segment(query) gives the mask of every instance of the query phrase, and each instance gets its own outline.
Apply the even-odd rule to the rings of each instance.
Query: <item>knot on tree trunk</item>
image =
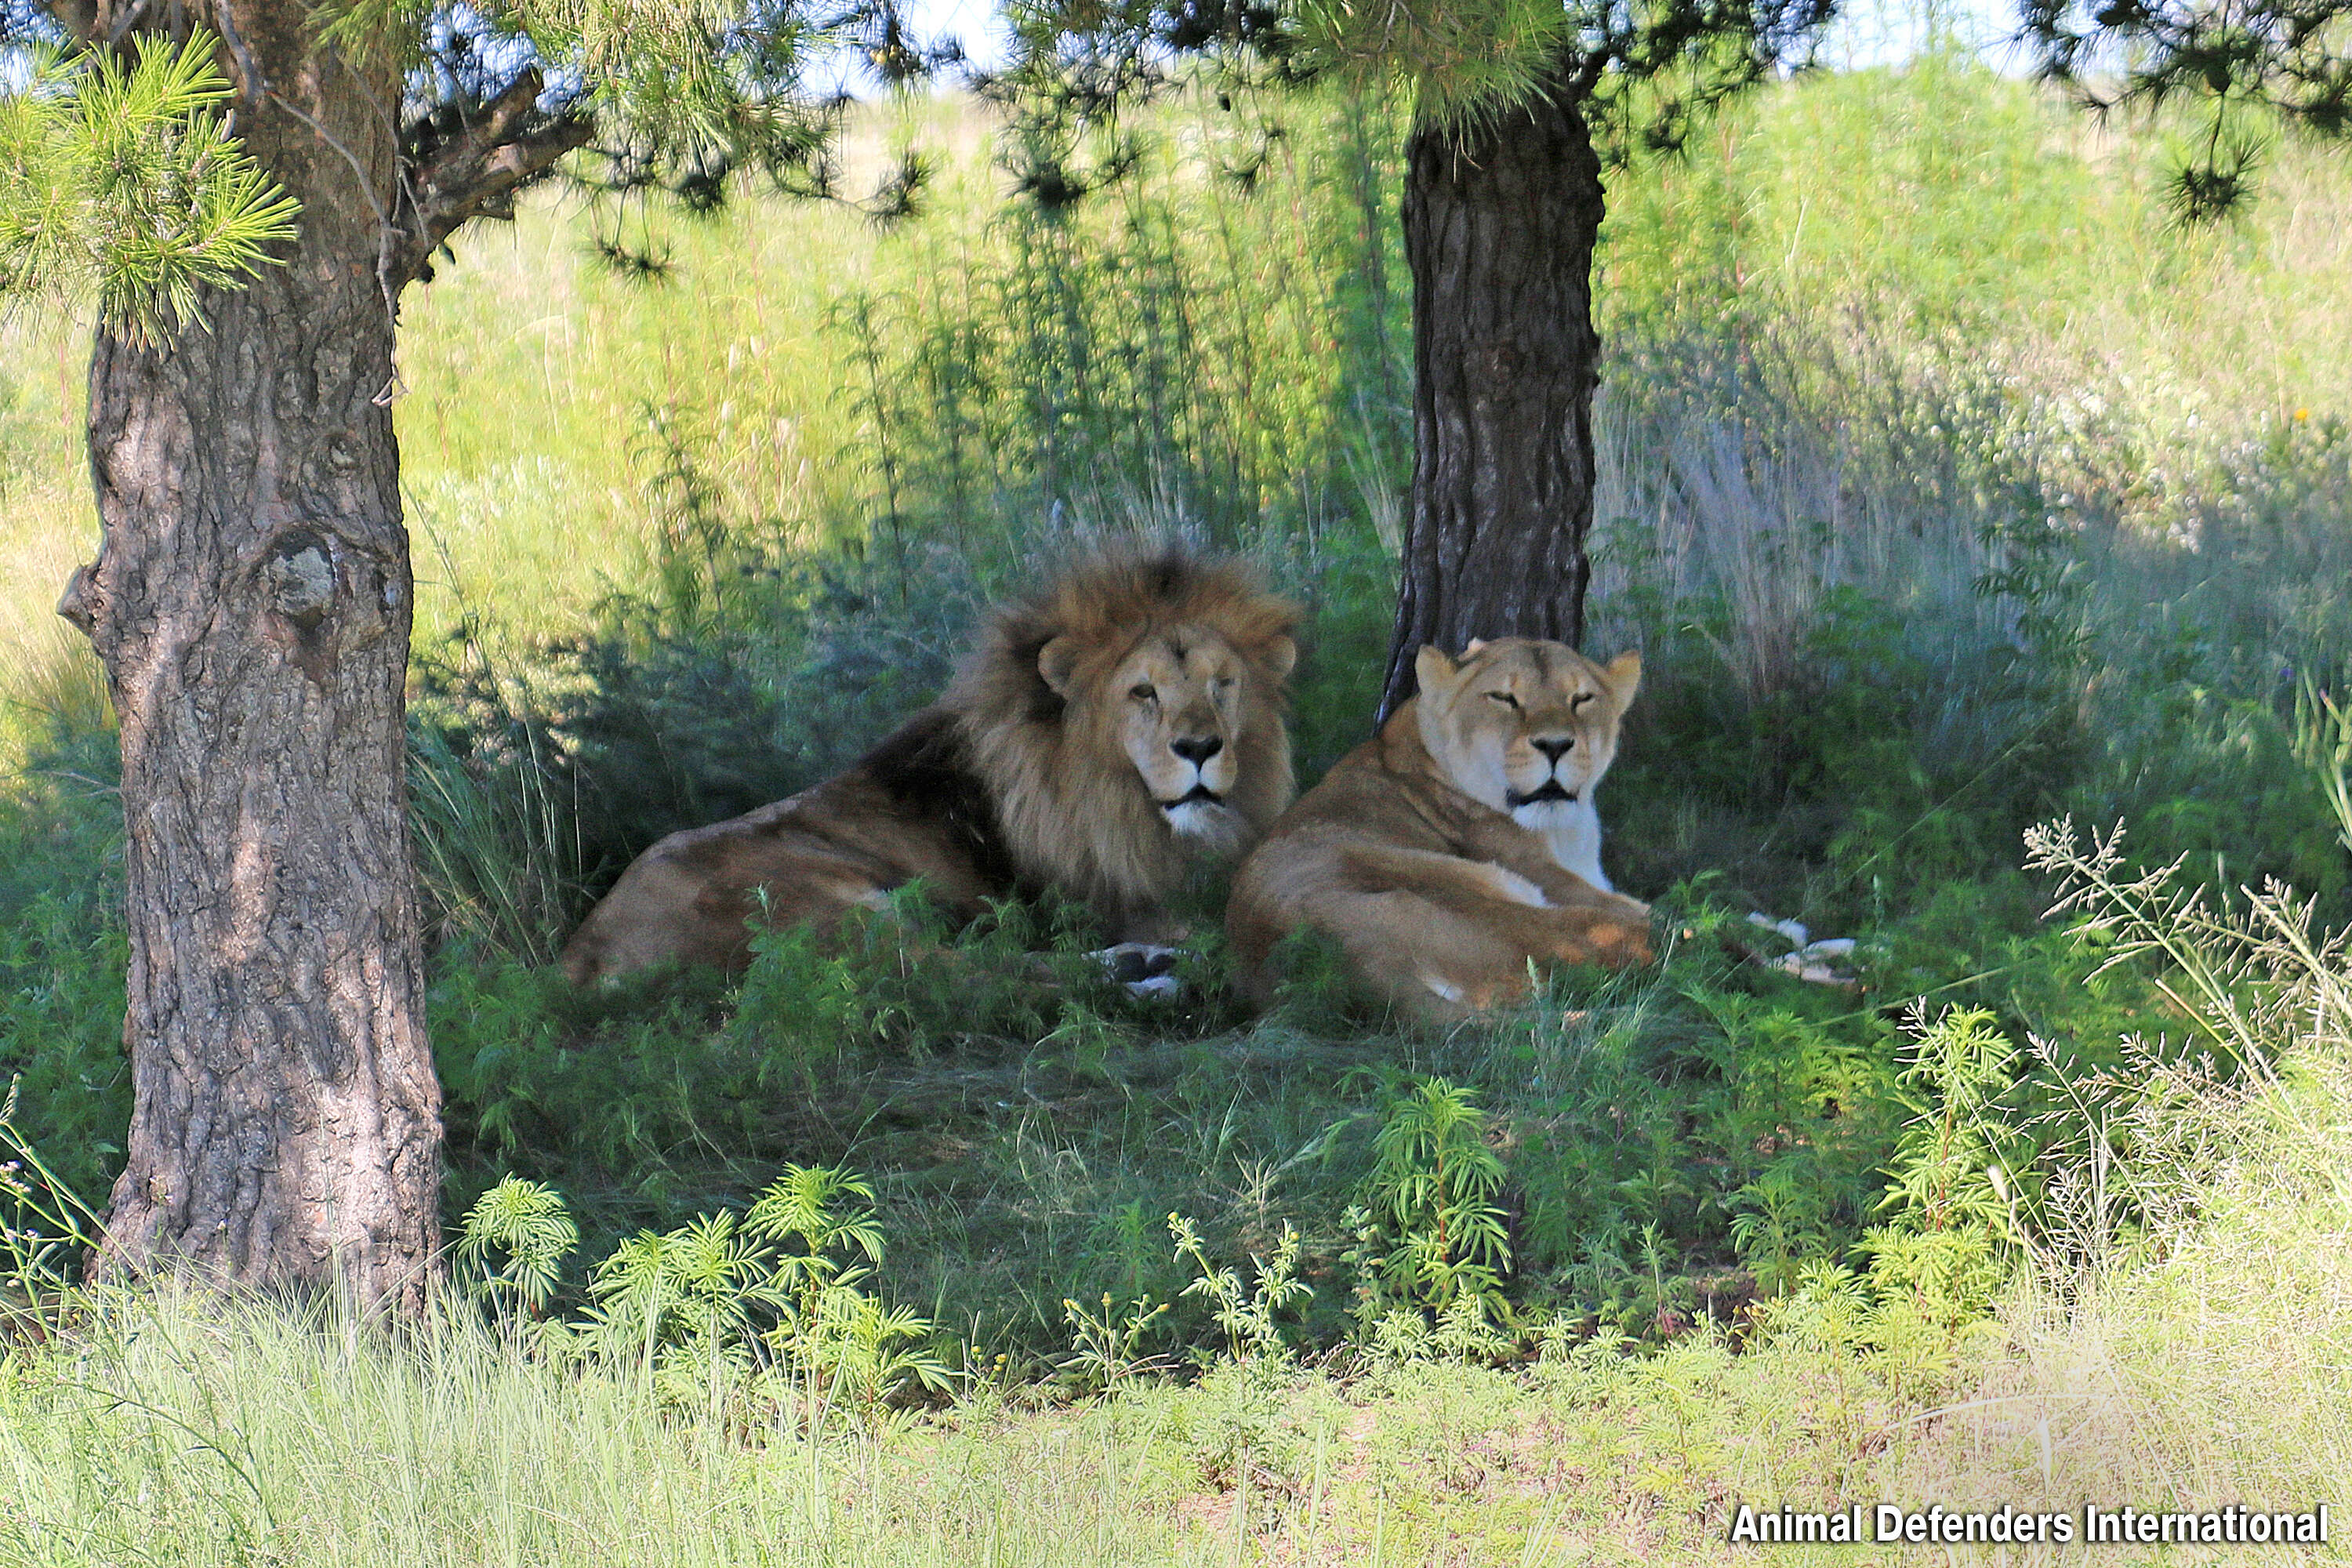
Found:
[[[308,631],[320,624],[336,595],[335,571],[328,545],[314,535],[298,531],[281,538],[262,568],[262,578],[275,610],[299,629]]]
[[[57,606],[57,613],[88,637],[96,639],[99,613],[96,563],[86,563],[75,569]]]

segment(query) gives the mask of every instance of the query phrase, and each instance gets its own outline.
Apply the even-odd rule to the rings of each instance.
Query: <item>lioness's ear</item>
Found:
[[[1038,668],[1041,677],[1051,690],[1066,699],[1069,698],[1081,652],[1075,638],[1066,636],[1052,638],[1041,647],[1038,656]]]
[[[1473,637],[1468,643],[1464,651],[1465,658],[1475,654],[1487,646],[1487,639]]]
[[[1265,645],[1262,656],[1264,662],[1276,679],[1286,679],[1296,666],[1298,651],[1297,641],[1286,636],[1276,636]]]
[[[1433,645],[1424,645],[1416,655],[1415,671],[1417,689],[1423,692],[1433,692],[1444,689],[1450,685],[1458,669],[1456,662],[1442,649]]]
[[[1621,710],[1631,704],[1640,686],[1642,668],[1641,654],[1637,651],[1630,650],[1620,655],[1605,667],[1604,672],[1611,693]]]

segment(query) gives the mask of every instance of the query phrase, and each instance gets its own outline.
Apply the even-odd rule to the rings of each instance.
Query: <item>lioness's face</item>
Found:
[[[1235,849],[1248,826],[1228,800],[1238,778],[1250,666],[1223,637],[1204,627],[1186,626],[1150,633],[1086,695],[1069,690],[1076,673],[1053,667],[1056,645],[1048,645],[1040,666],[1051,686],[1096,708],[1097,720],[1108,725],[1171,829],[1213,850]],[[1265,656],[1275,679],[1286,673],[1296,650],[1286,637]]]
[[[1473,643],[1459,661],[1431,646],[1417,656],[1418,720],[1423,743],[1454,787],[1538,831],[1548,830],[1586,802],[1615,755],[1621,719],[1640,684],[1640,655],[1628,651],[1604,668],[1557,642],[1516,637]]]

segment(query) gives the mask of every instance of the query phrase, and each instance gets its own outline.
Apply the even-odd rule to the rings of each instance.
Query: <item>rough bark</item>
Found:
[[[1599,347],[1591,315],[1591,260],[1604,206],[1599,162],[1570,90],[1558,89],[1510,111],[1417,126],[1409,140],[1402,223],[1413,285],[1415,466],[1403,546],[1401,597],[1381,710],[1382,719],[1412,693],[1415,654],[1426,643],[1457,653],[1471,638],[1518,635],[1578,643],[1589,567],[1583,546],[1592,513],[1593,456],[1591,418]]]
[[[440,1100],[424,1025],[419,931],[404,806],[404,695],[412,587],[390,406],[398,247],[383,224],[398,189],[397,75],[341,63],[306,35],[308,6],[275,0],[189,8],[228,40],[222,65],[239,89],[236,127],[256,158],[303,204],[299,237],[287,265],[201,302],[205,320],[154,345],[100,331],[89,372],[89,448],[103,534],[98,558],[78,573],[59,610],[88,632],[106,668],[121,727],[131,963],[125,1037],[135,1086],[133,1120],[98,1272],[119,1277],[167,1269],[263,1285],[347,1289],[363,1302],[418,1302],[438,1247]]]

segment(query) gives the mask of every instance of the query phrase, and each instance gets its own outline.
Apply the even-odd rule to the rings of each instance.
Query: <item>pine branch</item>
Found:
[[[405,181],[398,224],[401,237],[393,259],[394,274],[404,282],[420,276],[432,254],[454,231],[475,216],[511,216],[515,193],[592,139],[595,127],[586,115],[566,112],[543,124],[530,124],[544,86],[540,71],[528,68],[454,138],[412,168]]]

